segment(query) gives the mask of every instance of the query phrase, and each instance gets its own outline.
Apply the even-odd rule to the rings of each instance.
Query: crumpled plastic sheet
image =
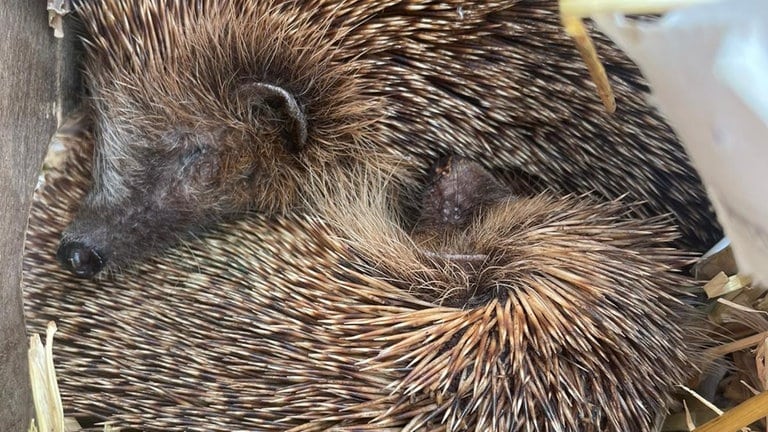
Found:
[[[721,223],[732,244],[740,273],[750,275],[756,283],[768,283],[768,0],[722,0],[667,12],[659,21],[630,21],[621,15],[603,15],[593,17],[600,29],[615,41],[638,65],[652,87],[652,99],[676,131],[703,180]]]

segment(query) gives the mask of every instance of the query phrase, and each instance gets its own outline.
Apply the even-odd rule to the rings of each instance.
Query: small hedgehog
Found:
[[[65,409],[69,415],[143,431],[325,431],[396,430],[404,431],[649,432],[673,385],[680,383],[692,368],[689,355],[695,347],[696,314],[677,299],[675,289],[690,282],[673,270],[687,260],[685,254],[667,246],[676,232],[663,218],[635,219],[621,202],[596,203],[586,198],[515,194],[472,162],[455,158],[436,166],[415,226],[405,221],[392,200],[385,179],[364,170],[354,171],[327,194],[335,197],[310,215],[250,215],[106,279],[83,281],[58,266],[47,251],[58,242],[58,231],[68,223],[90,180],[87,131],[69,129],[75,140],[83,140],[61,168],[50,171],[33,207],[26,247],[24,282],[27,323],[37,331],[53,318],[60,326],[55,352]],[[478,189],[496,198],[476,201]]]
[[[407,233],[407,223],[393,210],[381,184],[355,188],[350,183],[338,189],[351,192],[343,199],[337,190],[321,212],[334,225],[341,238],[365,263],[361,270],[398,287],[433,306],[372,320],[380,328],[355,337],[362,342],[386,341],[386,346],[376,357],[365,362],[369,370],[402,370],[403,375],[387,387],[403,397],[390,410],[398,413],[414,399],[428,397],[432,405],[429,417],[450,431],[574,431],[585,432],[654,431],[671,391],[694,371],[693,353],[701,350],[703,321],[692,308],[681,301],[693,281],[679,273],[692,256],[669,246],[678,235],[667,218],[633,218],[625,203],[617,202],[598,203],[586,197],[554,197],[542,194],[528,196],[516,194],[476,163],[462,158],[447,158],[435,167],[433,180],[423,195],[420,221]]]
[[[57,256],[64,265],[80,277],[91,277],[104,268],[117,268],[144,258],[206,226],[251,210],[282,212],[305,204],[319,171],[343,178],[356,164],[391,172],[399,165],[406,174],[392,176],[408,185],[411,169],[422,170],[445,154],[458,154],[483,163],[488,170],[519,170],[560,195],[592,193],[599,199],[644,203],[634,208],[643,217],[672,213],[684,237],[677,243],[694,250],[705,250],[720,234],[704,190],[671,130],[645,102],[646,87],[634,65],[602,37],[596,41],[620,103],[616,115],[608,116],[595,96],[588,74],[569,38],[562,33],[555,0],[455,1],[438,2],[345,0],[341,1],[121,0],[108,2],[78,1],[77,12],[84,23],[89,115],[96,141],[94,183],[73,223],[63,233]]]

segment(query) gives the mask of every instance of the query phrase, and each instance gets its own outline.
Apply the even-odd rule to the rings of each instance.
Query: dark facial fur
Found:
[[[425,3],[407,0],[386,2],[357,0],[276,2],[143,0],[136,2],[83,2],[78,11],[86,25],[89,52],[86,66],[97,145],[93,187],[73,225],[62,235],[61,260],[87,277],[102,265],[119,266],[153,253],[195,229],[249,209],[280,213],[296,206],[313,181],[313,173],[337,171],[346,177],[348,165],[361,163],[393,171],[392,162],[371,161],[372,156],[405,155],[397,163],[426,167],[443,154],[460,154],[496,170],[518,170],[540,181],[558,194],[593,193],[597,199],[644,203],[634,208],[642,217],[672,213],[684,236],[676,243],[703,251],[721,235],[703,189],[672,132],[645,102],[647,89],[635,67],[614,47],[598,37],[598,48],[616,90],[619,109],[613,117],[605,114],[572,41],[563,34],[555,1],[529,0]]]
[[[77,11],[88,27],[86,72],[92,96],[89,104],[96,140],[94,182],[73,224],[64,232],[58,258],[77,275],[91,277],[105,265],[118,266],[144,257],[203,227],[248,210],[282,212],[299,204],[313,178],[363,159],[373,164],[377,157],[365,146],[363,135],[376,114],[376,98],[360,97],[353,64],[332,63],[332,52],[342,34],[329,34],[326,23],[312,22],[297,12],[253,3],[246,6],[233,2],[126,2],[81,4]],[[102,27],[113,15],[119,17],[107,27]],[[147,28],[149,21],[158,22],[158,27]]]

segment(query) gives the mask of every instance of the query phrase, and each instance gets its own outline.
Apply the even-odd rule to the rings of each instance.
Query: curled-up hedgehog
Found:
[[[390,409],[394,414],[422,397],[430,399],[429,421],[453,431],[575,431],[586,432],[653,431],[673,389],[695,370],[692,354],[701,348],[700,317],[683,299],[693,282],[678,271],[690,261],[691,255],[670,246],[678,234],[667,217],[638,218],[620,201],[598,203],[588,197],[515,194],[478,164],[455,156],[435,166],[432,181],[423,194],[421,213],[414,226],[405,222],[378,186],[358,188],[348,199],[329,200],[323,214],[334,223],[341,238],[365,262],[361,270],[396,286],[434,306],[363,321],[376,329],[354,337],[362,343],[387,341],[381,352],[365,362],[367,372],[402,370],[403,375],[387,386],[398,398]]]
[[[455,159],[437,166],[415,216],[394,203],[388,179],[357,169],[331,193],[337,198],[311,214],[267,215],[250,214],[238,221],[231,221],[107,279],[82,280],[59,266],[50,252],[90,182],[88,132],[70,127],[70,140],[79,141],[61,168],[50,170],[36,197],[31,214],[24,261],[25,309],[30,331],[40,331],[51,318],[57,321],[56,363],[65,412],[87,424],[108,421],[129,431],[388,431],[651,432],[671,389],[693,370],[691,358],[697,338],[697,316],[676,298],[676,289],[691,282],[673,270],[686,261],[686,254],[666,245],[677,235],[665,218],[637,219],[620,202],[596,203],[592,199],[514,193],[474,163]]]
[[[79,0],[74,8],[84,27],[87,109],[96,144],[94,182],[72,224],[64,230],[57,253],[63,265],[81,277],[92,277],[104,269],[116,269],[152,255],[196,231],[250,210],[282,214],[314,194],[308,188],[315,173],[328,172],[344,178],[350,166],[362,165],[388,172],[400,167],[404,171],[391,180],[409,182],[411,167],[422,172],[441,154],[462,154],[495,170],[518,169],[561,195],[594,192],[597,199],[644,203],[635,208],[644,217],[671,213],[682,233],[679,245],[702,251],[719,238],[719,230],[704,191],[675,136],[645,99],[647,88],[634,65],[603,37],[596,41],[618,99],[619,109],[614,116],[606,115],[576,49],[562,30],[555,0],[453,1],[368,1],[117,0],[108,2]]]

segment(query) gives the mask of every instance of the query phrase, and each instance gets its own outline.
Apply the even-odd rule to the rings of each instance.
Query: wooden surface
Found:
[[[57,64],[59,46],[48,27],[45,1],[7,0],[0,7],[0,110],[0,432],[26,431],[32,414],[26,356],[27,340],[23,319],[20,280],[24,234],[33,191],[48,142],[56,124]]]

